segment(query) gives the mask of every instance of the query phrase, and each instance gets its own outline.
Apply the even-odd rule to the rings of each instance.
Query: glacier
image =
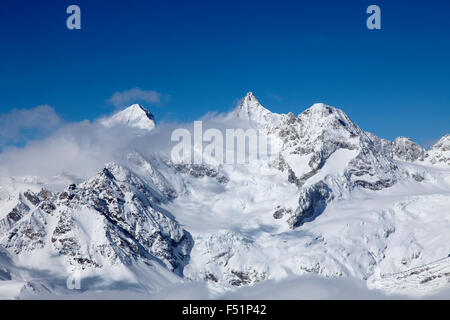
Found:
[[[271,113],[250,91],[233,111],[210,120],[210,126],[256,128],[270,139],[277,154],[273,160],[250,158],[245,165],[228,164],[172,162],[168,146],[160,142],[166,138],[150,111],[139,105],[133,105],[120,112],[97,121],[95,134],[125,136],[127,140],[98,137],[94,150],[113,150],[107,160],[99,161],[94,175],[81,174],[69,168],[55,175],[42,174],[28,175],[2,173],[0,177],[0,298],[19,298],[77,296],[93,297],[115,291],[127,292],[130,296],[171,298],[171,288],[191,288],[197,286],[208,298],[238,297],[252,289],[263,290],[257,297],[268,298],[278,297],[270,288],[291,279],[317,277],[332,285],[340,279],[355,279],[369,291],[389,296],[420,297],[431,296],[449,288],[450,274],[450,135],[444,136],[427,151],[405,136],[390,141],[363,130],[342,110],[319,102],[297,115]],[[81,277],[81,290],[70,290],[65,283],[74,272]],[[105,146],[104,140],[117,145]]]

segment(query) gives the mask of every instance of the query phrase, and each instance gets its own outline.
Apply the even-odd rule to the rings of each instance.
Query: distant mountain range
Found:
[[[403,136],[391,142],[363,130],[341,110],[324,104],[316,104],[299,114],[276,114],[263,107],[252,93],[248,93],[236,109],[225,116],[227,122],[258,129],[276,145],[277,156],[270,160],[251,159],[246,165],[218,165],[175,162],[159,150],[151,134],[157,127],[154,116],[142,106],[136,104],[110,117],[101,119],[99,124],[109,128],[118,127],[148,131],[148,149],[156,149],[151,157],[130,149],[116,161],[105,163],[95,176],[82,182],[70,183],[65,190],[54,190],[49,186],[25,177],[10,177],[0,188],[0,297],[22,298],[44,294],[76,294],[66,286],[67,276],[80,274],[83,291],[105,291],[119,288],[151,294],[174,284],[193,281],[206,283],[213,293],[222,293],[270,279],[279,280],[291,275],[316,274],[326,277],[354,277],[364,280],[369,288],[415,296],[433,293],[450,285],[450,136],[445,136],[427,150]]]

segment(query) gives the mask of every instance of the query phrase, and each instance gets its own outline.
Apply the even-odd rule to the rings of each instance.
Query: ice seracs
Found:
[[[155,128],[156,124],[153,114],[151,114],[149,110],[138,104],[134,104],[123,110],[119,112],[108,118],[101,119],[100,122],[103,125],[107,127],[111,127],[119,125],[126,126],[133,128],[141,129],[146,130],[151,130]]]

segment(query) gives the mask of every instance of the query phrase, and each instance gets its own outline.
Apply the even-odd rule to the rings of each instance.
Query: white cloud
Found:
[[[8,144],[22,142],[32,135],[35,137],[39,137],[56,129],[62,124],[62,121],[53,108],[47,105],[42,105],[31,109],[13,109],[8,113],[0,114],[0,146]]]
[[[330,300],[385,300],[398,299],[402,300],[413,299],[449,299],[450,295],[450,291],[447,287],[433,294],[418,296],[389,293],[374,289],[369,289],[363,280],[351,277],[329,278],[313,274],[301,275],[295,275],[291,274],[286,278],[278,281],[272,280],[265,280],[254,285],[241,287],[222,293],[215,292],[204,283],[197,282],[181,284],[170,288],[166,288],[150,296],[149,299],[209,299],[232,300],[263,300],[267,299],[280,300],[321,300],[325,299]]]
[[[79,123],[66,124],[45,139],[31,141],[21,148],[11,147],[0,152],[0,175],[13,176],[31,175],[43,178],[65,173],[81,178],[91,177],[109,161],[118,161],[129,152],[135,150],[147,157],[156,151],[169,154],[171,149],[170,136],[174,129],[182,127],[192,130],[192,123],[160,123],[156,129],[150,132],[143,132],[121,127],[107,128],[95,122],[84,121]],[[130,293],[130,297],[137,298],[168,299],[208,299],[212,298],[227,299],[383,299],[401,299],[414,297],[386,294],[380,291],[368,289],[363,281],[351,278],[330,279],[317,276],[291,276],[281,281],[267,280],[250,287],[243,287],[230,292],[218,293],[210,289],[203,283],[190,283],[165,289],[153,295],[142,295]],[[60,122],[51,107],[37,107],[34,113],[29,110],[16,110],[7,114],[10,120],[23,121],[22,127],[10,124],[12,129],[18,130],[25,127],[36,126],[36,122],[49,121],[42,128],[52,128]],[[212,127],[223,129],[239,125],[236,121],[227,122],[226,118],[207,115],[203,118],[205,128]],[[433,296],[427,296],[423,298],[449,299],[450,291],[447,289]],[[125,292],[111,292],[111,298],[123,298]],[[0,117],[1,124],[9,125],[4,117]],[[102,295],[97,298],[109,298]]]
[[[152,154],[156,150],[169,154],[171,146],[170,134],[178,125],[160,123],[156,129],[147,133],[141,130],[122,127],[107,128],[97,122],[83,121],[84,122],[66,124],[44,139],[36,139],[28,141],[23,147],[10,146],[4,148],[0,153],[0,177],[11,176],[19,177],[30,176],[45,179],[62,174],[69,175],[83,179],[93,176],[110,161],[119,161],[130,152],[135,150],[144,155]]]
[[[134,103],[149,103],[159,105],[163,104],[167,97],[153,90],[143,90],[137,87],[131,89],[114,93],[107,101],[112,104],[117,108],[121,108]]]
[[[385,292],[368,288],[363,280],[350,277],[334,278],[327,278],[317,275],[292,275],[280,281],[266,280],[251,286],[240,287],[226,292],[215,291],[204,282],[187,282],[166,287],[154,293],[144,293],[131,290],[125,287],[120,290],[104,290],[98,293],[90,291],[76,295],[57,295],[39,296],[39,299],[90,299],[132,299],[181,300],[185,299],[194,300],[206,300],[210,299],[229,300],[322,300],[397,300],[442,299],[447,300],[450,296],[450,289],[444,289],[434,294],[422,296],[412,296],[396,294],[389,294]]]
[[[66,123],[46,137],[31,138],[27,143],[20,147],[14,146],[5,147],[0,153],[0,177],[35,177],[40,180],[45,181],[59,175],[69,176],[79,179],[86,179],[92,177],[108,163],[112,161],[121,162],[126,155],[133,151],[137,151],[145,157],[151,157],[155,152],[169,158],[173,147],[177,142],[171,142],[171,135],[174,130],[180,128],[185,128],[193,134],[193,123],[171,123],[159,122],[157,127],[153,130],[148,132],[123,126],[109,128],[102,125],[97,121],[85,121],[76,123]],[[217,128],[223,132],[228,128],[242,127],[242,124],[233,120],[228,120],[222,115],[213,116],[209,114],[202,118],[204,131],[210,128]]]
[[[402,295],[388,294],[384,292],[367,288],[366,283],[362,280],[350,277],[334,278],[328,278],[317,275],[291,275],[286,278],[278,281],[272,280],[267,280],[259,283],[253,286],[243,287],[231,292],[224,293],[220,298],[225,299],[253,299],[257,300],[264,299],[297,299],[301,300],[308,299],[316,300],[329,299],[333,300],[338,299],[374,300],[385,299],[415,299],[412,297]]]

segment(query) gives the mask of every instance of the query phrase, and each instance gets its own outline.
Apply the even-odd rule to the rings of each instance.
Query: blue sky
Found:
[[[253,91],[263,105],[275,112],[300,112],[316,102],[323,102],[341,108],[364,129],[390,139],[403,134],[425,145],[450,131],[450,1],[377,1],[233,1],[202,1],[76,0],[40,1],[0,0],[0,116],[9,121],[12,109],[32,109],[42,105],[50,105],[63,120],[68,122],[94,118],[113,111],[118,103],[127,101],[126,97],[117,94],[134,88],[150,102],[144,103],[159,120],[191,121],[210,111],[228,111],[249,91]],[[82,30],[70,31],[66,28],[66,8],[71,4],[79,4],[82,14]],[[371,3],[381,7],[382,30],[367,30],[365,10]]]

